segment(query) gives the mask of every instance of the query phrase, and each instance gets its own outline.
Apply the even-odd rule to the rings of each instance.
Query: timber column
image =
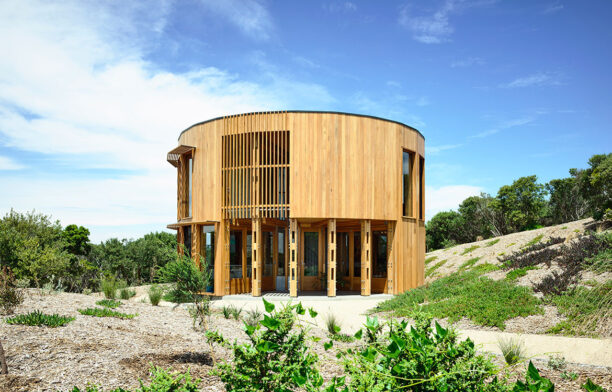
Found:
[[[362,244],[361,257],[362,257],[361,264],[361,296],[369,296],[371,292],[371,239],[372,235],[371,230],[371,220],[363,220],[361,224],[361,240]]]
[[[262,253],[261,218],[254,218],[252,221],[252,276],[252,296],[261,296],[261,288],[262,266]]]
[[[328,297],[336,297],[336,219],[330,219],[328,225],[328,255],[327,288],[327,293]]]
[[[298,234],[297,219],[290,219],[289,236],[289,289],[291,297],[297,297],[297,264],[298,242]]]
[[[224,228],[224,236],[223,240],[224,242],[224,252],[223,254],[224,268],[225,290],[224,289],[225,296],[231,294],[230,283],[231,278],[230,271],[230,220],[223,220]]]
[[[392,294],[394,293],[393,289],[394,263],[395,254],[393,250],[394,245],[395,225],[395,221],[388,221],[387,224],[387,279],[387,293]]]

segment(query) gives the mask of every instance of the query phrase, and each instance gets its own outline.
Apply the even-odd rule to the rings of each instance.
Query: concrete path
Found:
[[[470,338],[485,351],[501,354],[496,341],[501,338],[516,337],[524,341],[527,357],[546,359],[551,354],[563,355],[568,362],[602,366],[612,366],[612,339],[597,339],[528,334],[518,334],[492,331],[474,330],[458,330],[461,336]],[[268,301],[277,304],[285,303],[290,301],[294,303],[301,302],[303,306],[314,308],[319,314],[316,319],[317,325],[325,330],[325,317],[332,312],[342,323],[342,331],[346,333],[353,333],[361,327],[366,319],[365,312],[373,308],[380,302],[393,297],[389,295],[372,295],[368,297],[364,297],[357,295],[347,295],[330,298],[323,296],[301,296],[292,300],[287,294],[264,294],[264,298]],[[262,298],[255,298],[249,295],[231,295],[213,301],[213,307],[218,308],[232,304],[245,310],[257,308],[263,312],[264,308]]]

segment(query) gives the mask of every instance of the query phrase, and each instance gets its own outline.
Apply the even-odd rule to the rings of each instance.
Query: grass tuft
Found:
[[[490,247],[498,243],[501,240],[498,238],[493,240],[492,240],[486,243],[485,247]]]
[[[440,261],[431,267],[428,268],[425,273],[425,277],[429,277],[432,276],[435,271],[442,266],[448,261],[446,260],[442,260]]]
[[[539,243],[542,240],[543,236],[544,235],[540,234],[522,246],[521,248],[527,248]]]
[[[433,256],[429,257],[425,259],[425,263],[426,265],[436,260],[437,258],[437,256]]]
[[[462,251],[461,255],[464,255],[470,253],[475,250],[481,247],[478,245],[474,245],[472,246],[467,248]]]
[[[330,313],[325,316],[325,324],[329,334],[331,335],[335,335],[339,333],[340,333],[341,327],[341,323],[337,316],[333,313]]]
[[[527,266],[525,267],[524,267],[512,270],[507,273],[505,279],[508,281],[513,282],[517,280],[517,279],[526,275],[528,270],[534,270],[539,268],[535,266]]]
[[[56,314],[49,315],[45,314],[38,310],[36,310],[27,314],[23,314],[5,319],[8,324],[15,324],[33,326],[45,326],[53,328],[63,326],[67,324],[75,319],[74,317],[63,316]]]
[[[115,311],[108,308],[88,308],[86,309],[78,309],[78,312],[84,315],[99,317],[113,317],[123,319],[130,319],[134,318],[137,314],[128,314]]]
[[[124,300],[128,300],[136,295],[136,291],[128,288],[124,288],[120,289],[120,298]]]
[[[513,365],[519,362],[525,358],[525,351],[524,342],[517,337],[510,337],[506,338],[498,338],[498,346],[500,349],[505,360],[508,365]]]
[[[97,301],[96,304],[97,305],[105,307],[114,309],[122,305],[121,301],[108,299],[102,299],[104,300]]]
[[[156,284],[154,284],[149,288],[148,292],[148,296],[150,301],[153,306],[158,306],[164,294],[164,291],[162,287]]]
[[[462,264],[459,268],[459,271],[463,271],[468,269],[472,267],[474,264],[480,260],[480,257],[476,257],[471,259],[470,259]]]

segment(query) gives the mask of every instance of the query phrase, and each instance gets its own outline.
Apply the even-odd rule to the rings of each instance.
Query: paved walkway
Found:
[[[462,336],[469,337],[483,350],[501,354],[497,344],[498,338],[515,336],[524,341],[528,357],[542,358],[546,359],[549,354],[556,354],[563,355],[568,362],[605,366],[612,366],[612,339],[597,339],[528,334],[516,334],[492,331],[474,330],[458,330]],[[279,303],[292,301],[294,303],[300,302],[306,307],[313,307],[319,314],[316,319],[317,324],[322,328],[326,328],[324,320],[327,314],[332,313],[341,321],[343,333],[353,333],[359,329],[366,320],[365,312],[392,296],[379,294],[366,297],[358,295],[340,295],[334,298],[330,298],[320,295],[306,295],[291,299],[286,293],[270,293],[263,296],[268,302]],[[213,301],[213,307],[219,308],[225,305],[232,304],[245,310],[257,308],[263,312],[264,308],[262,298],[255,298],[249,295],[230,295],[218,300]]]

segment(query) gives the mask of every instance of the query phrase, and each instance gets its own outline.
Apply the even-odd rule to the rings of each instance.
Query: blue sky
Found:
[[[193,123],[221,115],[257,110],[328,110],[361,113],[395,119],[418,128],[426,137],[427,218],[442,210],[455,208],[467,195],[491,192],[521,176],[535,174],[543,181],[566,176],[570,167],[584,167],[591,154],[611,152],[612,44],[612,4],[608,1],[577,2],[468,0],[359,2],[355,1],[314,1],[196,0],[151,2],[43,1],[7,1],[0,2],[0,197],[0,212],[36,210],[60,219],[64,225],[75,223],[89,227],[95,242],[114,236],[130,238],[163,228],[175,218],[175,169],[165,161],[165,153],[175,146],[179,132]]]

